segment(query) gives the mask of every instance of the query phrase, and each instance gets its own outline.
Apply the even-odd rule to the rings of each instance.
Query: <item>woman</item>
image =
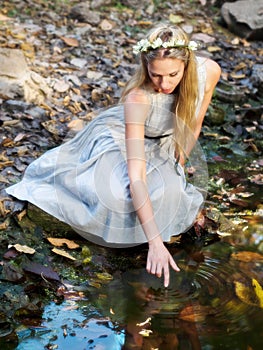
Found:
[[[125,88],[119,105],[112,107],[101,113],[71,140],[47,152],[29,166],[21,182],[8,188],[6,192],[20,199],[29,201],[70,226],[88,240],[107,246],[124,247],[141,244],[147,241],[149,245],[146,270],[159,277],[164,276],[164,287],[169,285],[169,268],[180,270],[164,244],[174,235],[178,235],[188,229],[193,223],[203,201],[201,193],[192,185],[186,183],[183,167],[185,159],[189,157],[199,135],[204,117],[220,74],[220,67],[210,59],[198,58],[193,54],[197,44],[189,40],[185,32],[176,26],[159,25],[134,47],[134,51],[141,55],[141,63],[137,71]]]

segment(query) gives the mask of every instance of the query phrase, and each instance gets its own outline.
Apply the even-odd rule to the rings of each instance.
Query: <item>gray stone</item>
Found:
[[[89,2],[84,2],[76,5],[71,8],[69,15],[71,18],[76,19],[81,22],[88,23],[94,25],[95,25],[99,24],[100,20],[100,16],[98,12],[94,11],[91,10]]]
[[[243,38],[245,38],[248,40],[263,40],[263,0],[240,0],[232,3],[228,2],[224,3],[221,9],[221,15],[229,30]]]
[[[145,1],[137,0],[123,0],[122,3],[122,4],[126,6],[134,9],[143,8],[143,9],[148,8],[148,6],[152,5],[154,4],[152,0],[143,0]]]
[[[28,103],[41,104],[49,97],[51,90],[48,85],[45,79],[35,72],[31,71],[28,66],[25,59],[23,52],[21,50],[4,48],[0,48],[0,98],[5,99],[3,100],[20,98]]]
[[[253,86],[257,88],[260,95],[261,96],[263,96],[263,64],[256,64],[252,67],[252,71],[251,80],[253,84]]]
[[[92,0],[90,6],[90,7],[94,9],[99,8],[102,6],[110,5],[112,1],[113,0]]]

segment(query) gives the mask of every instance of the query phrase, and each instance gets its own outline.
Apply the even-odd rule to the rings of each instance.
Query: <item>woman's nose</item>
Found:
[[[162,77],[160,84],[161,88],[163,88],[164,89],[169,87],[169,81],[167,77]]]

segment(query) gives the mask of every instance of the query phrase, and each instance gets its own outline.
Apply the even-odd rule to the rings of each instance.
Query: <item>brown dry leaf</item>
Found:
[[[60,39],[64,41],[68,46],[77,47],[79,46],[79,44],[78,40],[74,38],[61,36]]]
[[[259,261],[263,261],[263,255],[262,255],[258,253],[245,251],[243,252],[233,253],[231,256],[233,259],[244,262],[248,262],[255,261],[255,262]]]
[[[24,42],[21,44],[21,48],[23,51],[25,56],[29,58],[34,58],[35,56],[35,51],[33,46],[28,43]]]
[[[69,259],[74,260],[72,261],[76,260],[76,259],[65,251],[60,249],[54,248],[53,247],[52,252],[54,252],[56,254],[60,255]]]
[[[29,247],[25,245],[16,244],[14,245],[8,245],[8,249],[12,248],[13,247],[19,252],[25,253],[28,254],[33,254],[35,253],[35,249]]]
[[[79,245],[73,241],[63,238],[58,238],[48,237],[47,240],[53,245],[57,247],[62,247],[65,243],[69,249],[75,249],[79,247]]]
[[[25,209],[22,211],[18,214],[17,213],[17,218],[19,222],[21,221],[26,214],[26,209]]]
[[[198,305],[189,305],[191,306],[186,306],[180,313],[180,314],[179,318],[185,321],[192,322],[202,322],[205,320],[206,316],[208,313],[208,308],[204,306]]]
[[[263,255],[260,254],[255,252],[246,251],[242,251],[240,252],[234,253],[230,256],[234,259],[243,262],[252,262],[263,261]]]
[[[211,53],[221,51],[222,49],[218,46],[209,46],[207,49],[207,51]]]
[[[234,73],[230,73],[230,76],[234,79],[242,79],[246,78],[246,74],[240,74]]]
[[[9,219],[6,219],[4,222],[0,223],[0,230],[6,230],[8,228],[9,224]]]

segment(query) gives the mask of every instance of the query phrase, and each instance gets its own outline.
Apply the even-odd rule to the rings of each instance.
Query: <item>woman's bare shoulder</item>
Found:
[[[141,88],[133,88],[128,94],[125,99],[125,103],[144,103],[148,104],[150,102],[149,99],[149,95],[147,91],[145,89]]]
[[[217,62],[209,58],[205,61],[207,76],[207,89],[214,88],[220,78],[221,72],[221,68]]]

